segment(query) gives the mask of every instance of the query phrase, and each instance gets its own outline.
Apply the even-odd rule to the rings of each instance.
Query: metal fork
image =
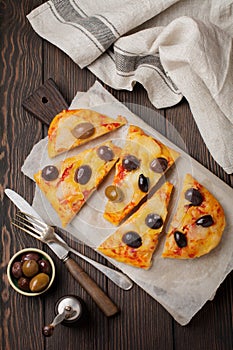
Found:
[[[104,274],[116,284],[116,285],[125,290],[129,290],[133,285],[132,281],[128,277],[122,273],[118,271],[114,270],[95,261],[78,252],[69,246],[55,231],[53,227],[48,225],[37,218],[27,213],[20,212],[25,216],[16,213],[17,219],[11,222],[15,226],[19,228],[33,237],[47,244],[55,253],[60,259],[64,261],[70,252],[71,252],[89,263]]]

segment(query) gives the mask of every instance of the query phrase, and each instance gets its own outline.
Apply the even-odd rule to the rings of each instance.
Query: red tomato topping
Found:
[[[114,123],[102,123],[101,126],[105,127],[109,130],[111,130],[115,127],[116,128],[120,126],[121,124],[116,122]]]
[[[117,181],[114,182],[117,183],[125,177],[126,173],[126,172],[123,166],[121,165],[122,164],[118,165],[118,167]]]
[[[69,167],[65,169],[62,175],[61,180],[62,181],[69,175],[71,168],[72,170],[73,165],[70,165]]]

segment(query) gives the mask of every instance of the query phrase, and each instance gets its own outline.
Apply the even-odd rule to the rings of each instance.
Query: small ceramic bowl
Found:
[[[50,288],[53,283],[55,276],[55,268],[54,263],[50,256],[42,250],[34,248],[27,248],[17,252],[10,260],[8,264],[7,271],[7,275],[10,285],[19,293],[26,296],[37,296],[42,294],[46,292]],[[19,288],[18,284],[19,278],[16,278],[12,273],[12,268],[15,262],[21,262],[22,257],[29,253],[34,253],[39,255],[41,261],[42,260],[48,261],[51,267],[51,272],[48,274],[49,278],[49,282],[45,288],[39,291],[27,291]],[[43,271],[39,271],[36,275],[31,277],[27,277],[29,279],[29,282],[36,276],[41,272],[45,272]],[[39,281],[38,277],[36,281],[34,278],[33,282],[34,286],[35,286],[37,282],[37,288],[38,286],[38,279]],[[26,277],[26,276],[23,275],[22,277]],[[45,276],[39,276],[42,277],[47,277]],[[42,281],[41,277],[40,280]]]

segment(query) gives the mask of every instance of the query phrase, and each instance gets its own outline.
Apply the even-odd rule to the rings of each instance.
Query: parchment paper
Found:
[[[118,101],[97,82],[86,93],[78,92],[69,108],[90,108],[115,118],[119,115],[125,116],[129,123],[140,126],[147,132],[170,147],[175,149],[182,154],[176,163],[166,176],[166,180],[171,181],[175,187],[169,215],[165,229],[168,227],[175,210],[184,175],[189,172],[211,192],[221,203],[225,212],[227,223],[221,242],[217,248],[207,255],[193,260],[183,260],[165,259],[161,257],[165,238],[165,234],[161,238],[158,248],[154,253],[152,267],[147,271],[129,266],[109,258],[107,259],[125,273],[163,306],[174,318],[180,325],[186,325],[208,300],[212,299],[217,289],[226,276],[233,269],[233,225],[232,206],[233,190],[209,171],[199,164],[186,153],[177,147],[131,112],[128,108]],[[94,249],[110,234],[117,229],[103,218],[103,213],[106,200],[103,189],[112,182],[114,171],[113,171],[81,210],[72,222],[65,229],[76,239],[80,240]],[[36,144],[25,161],[22,170],[25,175],[33,179],[33,174],[46,165],[55,163],[59,160],[82,151],[84,149],[100,143],[109,138],[118,144],[123,145],[128,126],[102,137],[64,155],[59,156],[52,160],[47,156],[47,137]],[[40,190],[36,187],[33,205],[40,215],[49,223],[60,227],[59,218]],[[155,118],[163,118],[159,113],[153,112]],[[177,130],[172,130],[174,134]],[[181,145],[184,150],[185,145]]]

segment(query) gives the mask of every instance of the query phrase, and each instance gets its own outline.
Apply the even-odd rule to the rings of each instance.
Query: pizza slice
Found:
[[[116,162],[120,155],[121,149],[113,144],[110,140],[97,146],[91,149],[86,150],[73,157],[70,157],[54,165],[48,165],[34,175],[34,179],[39,187],[43,192],[57,213],[61,221],[63,228],[71,221],[95,190],[109,172]]]
[[[225,227],[225,217],[223,209],[220,204],[215,198],[204,186],[199,183],[188,173],[185,177],[175,216],[172,221],[166,239],[164,249],[162,255],[164,257],[183,259],[187,259],[199,257],[209,252],[219,244]]]
[[[105,208],[104,217],[113,224],[118,225],[139,203],[147,194],[179,156],[178,152],[166,146],[159,141],[144,133],[144,131],[138,127],[133,125],[130,125],[128,132],[126,143],[122,151],[121,156],[116,165],[116,170],[113,184],[106,188],[105,193],[108,200]]]
[[[151,261],[153,253],[157,246],[159,234],[161,233],[167,214],[167,210],[173,186],[171,183],[167,182],[148,200],[129,218],[118,228],[116,232],[109,236],[97,249],[104,254],[121,262],[142,268],[147,269],[151,266]]]
[[[72,149],[110,132],[126,124],[126,119],[119,115],[116,120],[92,110],[84,109],[79,109],[77,110],[64,110],[55,116],[50,125],[48,132],[48,153],[51,158],[57,156],[57,155]]]

